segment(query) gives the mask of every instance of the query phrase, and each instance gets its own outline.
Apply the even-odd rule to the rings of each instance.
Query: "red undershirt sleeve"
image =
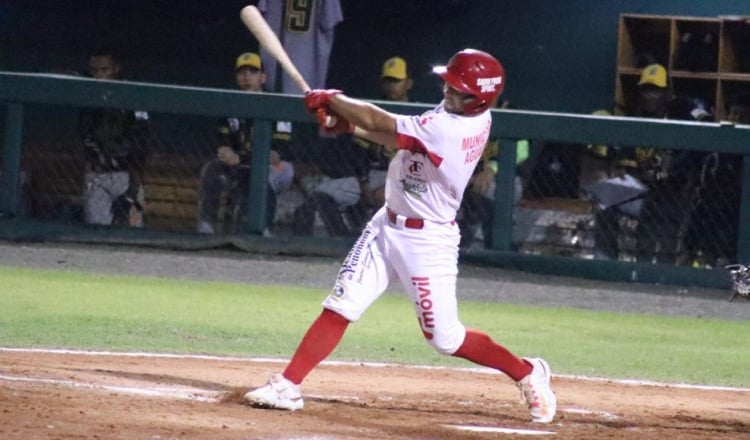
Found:
[[[397,148],[410,151],[413,153],[420,153],[425,154],[432,163],[438,168],[444,159],[442,157],[429,151],[423,143],[419,139],[403,134],[397,134]]]

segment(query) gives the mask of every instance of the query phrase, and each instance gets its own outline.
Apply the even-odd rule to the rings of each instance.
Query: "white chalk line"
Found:
[[[555,435],[557,432],[552,431],[524,429],[489,426],[461,425],[442,424],[443,427],[464,431],[484,433],[496,433],[522,435]]]
[[[108,391],[126,394],[151,397],[161,397],[194,400],[202,402],[217,402],[221,394],[219,392],[195,388],[175,387],[159,387],[155,388],[124,386],[117,386],[82,382],[71,380],[65,380],[38,378],[23,376],[0,374],[0,380],[15,382],[23,382],[47,384],[77,388],[96,390]]]
[[[189,359],[234,362],[267,363],[287,363],[288,359],[254,357],[253,358],[209,355],[136,352],[120,352],[33,348],[0,347],[0,353],[5,352],[54,354],[96,356],[161,358],[168,359]],[[622,385],[639,386],[664,387],[683,389],[736,392],[745,393],[750,392],[750,388],[672,383],[645,380],[625,379],[616,379],[575,375],[569,375],[553,374],[553,377],[584,381],[613,383]],[[363,366],[373,368],[390,368],[394,367],[412,369],[465,371],[479,373],[498,374],[498,372],[489,368],[479,367],[470,368],[464,367],[429,366],[374,362],[324,361],[322,365],[341,366]]]

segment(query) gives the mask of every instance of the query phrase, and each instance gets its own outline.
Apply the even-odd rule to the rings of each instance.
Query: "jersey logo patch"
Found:
[[[409,172],[412,173],[416,174],[420,173],[423,167],[423,163],[416,161],[411,161],[411,162],[408,168]]]

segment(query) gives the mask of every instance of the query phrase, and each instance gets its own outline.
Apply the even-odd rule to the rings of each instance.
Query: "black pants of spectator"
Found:
[[[698,181],[698,188],[695,206],[685,238],[685,252],[692,262],[696,262],[703,266],[716,267],[737,262],[737,247],[742,186],[742,157],[738,155],[709,153],[702,158]]]
[[[620,228],[619,221],[622,214],[619,211],[616,206],[601,210],[595,211],[594,238],[594,244],[596,256],[602,258],[613,260],[617,260],[619,253],[619,241]]]
[[[250,177],[250,168],[243,166],[231,166],[219,160],[212,160],[202,168],[199,195],[199,221],[206,222],[216,229],[219,224],[223,225],[223,232],[228,233],[237,232],[242,216],[248,210],[248,196]],[[266,227],[270,228],[273,224],[277,205],[276,194],[268,184],[266,199]],[[218,219],[223,197],[225,197],[225,210],[223,219]]]
[[[677,181],[654,186],[645,196],[642,211],[635,231],[637,260],[644,262],[652,262],[666,264],[674,264],[681,244],[681,231],[692,209],[690,195],[691,185],[686,184],[681,187],[677,186]]]
[[[465,248],[470,247],[476,234],[478,227],[482,228],[484,246],[488,249],[491,245],[492,239],[492,227],[494,207],[494,200],[472,191],[467,191],[462,201],[461,216],[458,222],[459,228],[461,235],[460,247]]]
[[[318,212],[329,236],[350,236],[357,235],[366,222],[368,214],[362,202],[351,206],[342,208],[331,195],[320,192],[314,192],[294,211],[294,235],[313,235],[314,229],[315,214]],[[346,216],[349,224],[345,221],[344,216]]]
[[[691,217],[685,238],[685,251],[693,262],[703,259],[703,264],[711,266],[718,266],[737,262],[737,247],[739,223],[740,193],[740,188],[727,185],[720,187],[708,187],[704,196],[700,198]]]

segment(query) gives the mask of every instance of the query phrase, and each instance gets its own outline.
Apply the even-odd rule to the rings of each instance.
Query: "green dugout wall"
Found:
[[[185,115],[252,117],[267,122],[255,133],[258,150],[253,159],[254,172],[251,184],[250,206],[263,206],[270,135],[270,121],[279,120],[311,122],[297,96],[276,94],[249,94],[230,90],[159,85],[144,83],[100,81],[68,76],[0,72],[0,102],[4,103],[2,162],[3,179],[0,191],[0,237],[12,240],[27,239],[78,242],[123,243],[199,249],[205,247],[230,245],[250,251],[295,254],[322,254],[343,256],[351,243],[329,239],[318,243],[303,239],[262,238],[263,210],[249,210],[244,228],[246,234],[225,238],[200,236],[196,234],[171,234],[129,229],[79,227],[36,221],[16,215],[20,159],[23,144],[24,112],[26,106],[36,104],[84,107],[115,107]],[[616,117],[604,118],[585,115],[505,110],[493,110],[494,122],[491,135],[503,139],[535,139],[549,141],[649,146],[682,150],[716,151],[743,155],[744,175],[739,237],[739,261],[750,262],[750,126],[738,126],[722,123],[699,123]],[[496,212],[505,213],[495,217],[493,249],[468,252],[462,255],[464,261],[543,273],[612,280],[723,287],[729,286],[728,272],[721,270],[705,270],[654,264],[585,260],[579,258],[520,254],[511,249],[513,172],[515,161],[515,149],[508,148],[501,151]],[[427,105],[378,103],[395,112],[417,114],[431,107]]]

